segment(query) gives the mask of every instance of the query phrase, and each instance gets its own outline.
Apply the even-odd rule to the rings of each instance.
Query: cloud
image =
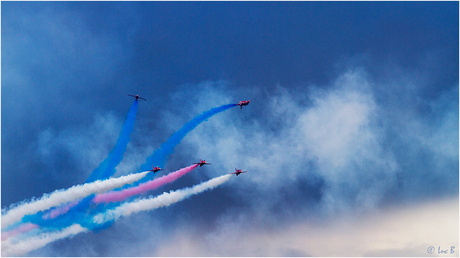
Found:
[[[237,188],[256,187],[255,196],[249,195],[249,199],[255,199],[254,204],[260,207],[260,201],[268,194],[273,195],[270,206],[278,200],[277,194],[284,186],[294,184],[300,180],[310,181],[315,177],[325,181],[318,189],[325,206],[341,211],[351,208],[373,208],[383,197],[389,185],[394,184],[398,167],[391,153],[386,153],[381,146],[381,131],[376,126],[379,108],[372,95],[372,84],[362,69],[356,69],[347,72],[338,78],[331,87],[325,89],[311,86],[299,91],[290,91],[280,86],[273,94],[259,100],[253,100],[249,106],[236,110],[225,116],[217,116],[192,132],[185,140],[186,144],[197,150],[191,154],[197,158],[206,158],[213,162],[213,171],[232,171],[236,167],[251,171],[232,185]],[[204,92],[203,99],[208,100],[233,97],[237,93],[217,87],[210,89],[209,83],[198,86],[197,91]],[[198,101],[194,108],[198,109],[210,104]],[[247,95],[261,95],[260,93],[248,90]],[[249,121],[244,119],[247,112],[253,118]],[[237,197],[245,197],[237,193]],[[250,112],[254,107],[257,111]]]
[[[72,161],[72,165],[77,166],[86,173],[81,176],[81,180],[85,180],[91,172],[102,161],[106,158],[111,149],[114,146],[121,129],[123,118],[116,117],[113,113],[109,112],[105,114],[100,114],[96,113],[94,116],[93,124],[89,124],[89,128],[71,128],[57,132],[51,128],[47,128],[38,135],[38,142],[35,151],[41,162],[50,169],[57,167],[57,162],[62,159],[62,155],[68,154]],[[82,164],[81,160],[87,161]]]
[[[277,87],[273,92],[251,88],[235,91],[229,82],[206,82],[187,88],[186,92],[173,96],[187,109],[187,113],[194,114],[225,101],[234,102],[250,98],[252,103],[242,109],[231,110],[224,115],[214,117],[198,127],[186,137],[176,151],[182,156],[206,159],[213,164],[204,171],[209,178],[223,172],[232,172],[236,168],[250,171],[229,182],[228,193],[219,197],[225,200],[232,199],[234,206],[215,216],[250,214],[252,222],[280,224],[280,220],[289,220],[304,216],[309,217],[323,216],[330,219],[357,215],[382,208],[386,205],[397,205],[430,199],[448,197],[458,193],[458,136],[458,99],[455,94],[459,89],[455,85],[437,97],[426,97],[421,88],[413,85],[419,81],[398,75],[390,85],[406,88],[395,92],[392,87],[382,91],[388,82],[373,74],[369,74],[364,67],[349,67],[328,85],[306,85],[296,88]],[[172,115],[162,121],[186,119],[189,115]],[[422,100],[432,107],[424,112],[418,111]],[[201,173],[192,173],[195,182],[206,177]],[[405,90],[405,101],[392,105],[401,97],[400,92]],[[184,96],[198,95],[202,98],[191,101]],[[205,209],[207,204],[197,202],[196,206]]]
[[[428,256],[427,250],[429,246],[439,246],[443,249],[449,249],[454,246],[457,253],[459,240],[458,235],[459,220],[458,205],[458,197],[405,206],[392,207],[366,213],[356,217],[343,218],[336,220],[297,220],[284,227],[276,228],[262,227],[252,224],[251,217],[239,216],[221,218],[216,229],[210,232],[191,229],[185,225],[176,230],[170,239],[166,240],[151,256],[286,256],[294,254],[304,256]]]

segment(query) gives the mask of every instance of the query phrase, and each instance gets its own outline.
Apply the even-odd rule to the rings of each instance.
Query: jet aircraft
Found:
[[[201,158],[199,163],[192,163],[195,164],[199,164],[200,166],[200,167],[204,165],[209,165],[212,163],[208,163],[204,160],[201,160]]]
[[[248,171],[243,171],[240,169],[236,169],[235,167],[235,172],[229,174],[235,174],[237,176],[242,173],[246,173]]]
[[[156,168],[154,165],[152,170],[148,170],[151,171],[154,173],[155,173],[161,170],[165,170],[163,169],[161,169],[161,168],[157,166]]]
[[[126,95],[133,97],[137,100],[142,99],[142,100],[147,101],[147,100],[143,98],[138,96],[139,95],[134,95],[136,96],[129,94]]]
[[[240,102],[236,105],[239,105],[241,108],[242,110],[242,106],[245,106],[249,104],[250,102],[250,100],[246,100],[248,101],[238,101]]]

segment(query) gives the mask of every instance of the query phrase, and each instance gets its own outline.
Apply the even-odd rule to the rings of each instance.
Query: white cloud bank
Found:
[[[206,233],[180,229],[154,252],[149,256],[277,256],[443,256],[458,256],[460,251],[459,242],[459,212],[458,197],[421,204],[384,209],[379,212],[370,212],[359,217],[314,223],[313,221],[297,221],[282,229],[270,230],[250,226],[250,217],[228,217],[223,219],[215,231]],[[449,255],[437,254],[429,254],[427,250],[431,246],[445,250],[449,250]],[[454,246],[455,254],[450,254],[451,246]]]
[[[311,87],[295,92],[279,87],[276,93],[264,101],[253,100],[250,105],[242,109],[231,110],[224,116],[217,116],[188,135],[183,141],[195,148],[194,157],[209,159],[215,166],[215,171],[230,171],[237,167],[250,171],[239,183],[241,188],[256,187],[258,195],[249,197],[255,199],[254,204],[260,207],[260,199],[271,193],[275,194],[271,200],[276,200],[276,192],[282,188],[301,180],[308,180],[313,176],[320,176],[325,183],[322,198],[325,209],[334,212],[340,212],[353,208],[372,209],[385,195],[390,187],[395,184],[398,166],[393,153],[387,151],[382,147],[383,131],[377,126],[381,111],[372,94],[372,83],[368,80],[364,71],[357,69],[348,72],[338,78],[329,89],[322,89]],[[204,85],[202,90],[204,95],[203,99],[209,100],[227,98],[228,92]],[[245,120],[245,113],[251,112],[251,108],[258,109],[259,115],[265,117],[255,120]],[[264,93],[248,91],[247,95],[260,96]],[[195,109],[204,109],[205,104],[199,103]]]

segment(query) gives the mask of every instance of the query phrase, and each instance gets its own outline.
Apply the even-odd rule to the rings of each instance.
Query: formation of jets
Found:
[[[143,98],[138,96],[139,95],[135,95],[127,94],[127,95],[135,98],[136,100],[136,101],[140,99],[146,101],[147,101],[147,100]]]
[[[249,171],[243,171],[240,169],[235,168],[235,172],[229,174],[235,174],[237,176],[242,173],[245,173]],[[201,158],[199,163],[192,163],[195,164],[199,164],[200,166],[200,167],[204,165],[211,165],[211,163],[209,163],[204,160],[201,160]],[[158,172],[159,171],[164,170],[157,166],[156,168],[154,165],[152,170],[148,170],[154,173]]]
[[[243,171],[240,169],[235,168],[235,172],[229,174],[235,174],[237,176],[242,173],[245,173],[249,171]],[[201,158],[199,163],[192,163],[195,164],[199,164],[200,166],[200,167],[204,165],[209,165],[212,163],[208,163],[204,160],[201,160]]]
[[[240,102],[236,105],[239,105],[242,110],[242,106],[245,106],[249,104],[250,102],[250,100],[246,100],[248,101],[238,101]]]
[[[242,107],[248,105],[250,102],[250,100],[246,100],[248,101],[238,101],[240,102],[236,105],[239,105],[242,110]],[[201,168],[204,165],[209,165],[212,163],[208,163],[204,160],[201,160],[200,158],[200,162],[196,163],[192,163],[194,164],[198,164]],[[234,174],[237,176],[242,173],[246,173],[248,171],[243,171],[240,169],[236,169],[235,167],[235,172],[229,174]],[[144,98],[140,97],[137,95],[126,94],[129,96],[133,97],[137,101],[140,99],[146,101],[148,101]],[[164,169],[161,168],[157,166],[158,167],[153,166],[153,169],[148,171],[155,173]]]

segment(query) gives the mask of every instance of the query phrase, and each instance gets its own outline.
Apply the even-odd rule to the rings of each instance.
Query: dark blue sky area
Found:
[[[157,85],[180,85],[186,83],[194,83],[207,79],[231,79],[241,84],[272,85],[278,83],[292,85],[300,81],[317,83],[327,81],[329,68],[339,57],[349,57],[364,52],[379,61],[395,55],[404,66],[413,68],[419,61],[419,54],[429,49],[442,52],[443,58],[459,59],[455,56],[449,57],[444,50],[454,51],[458,44],[458,26],[445,26],[451,21],[457,19],[455,2],[440,4],[433,3],[355,2],[271,2],[267,3],[247,2],[238,3],[220,2],[213,3],[201,2],[153,3],[143,2],[138,4],[120,3],[115,6],[110,3],[99,3],[94,6],[77,4],[76,12],[84,13],[93,33],[121,37],[121,41],[130,46],[133,52],[130,65],[133,74],[139,76],[149,73],[151,81],[142,82]],[[440,71],[457,73],[456,67],[442,67]],[[110,18],[114,11],[119,15],[118,19]],[[132,15],[131,11],[136,11],[136,15]]]
[[[397,62],[405,67],[414,68],[422,62],[419,57],[429,51],[439,51],[439,57],[454,64],[458,62],[458,56],[448,54],[458,49],[458,24],[449,24],[458,18],[457,2],[438,3],[432,2],[249,2],[232,3],[228,2],[127,2],[117,3],[107,2],[33,3],[5,3],[3,33],[8,34],[9,8],[20,7],[21,11],[32,13],[45,6],[58,12],[62,9],[80,18],[78,27],[87,30],[93,35],[115,38],[131,52],[120,71],[120,80],[127,76],[137,79],[130,84],[154,85],[172,87],[187,83],[195,83],[208,79],[213,80],[226,79],[241,84],[272,86],[277,83],[292,85],[301,82],[325,83],[328,79],[330,68],[340,58],[348,58],[365,52],[374,60],[379,61],[397,57]],[[435,67],[445,77],[459,71],[456,66]],[[64,24],[73,27],[76,21],[65,17],[55,17]],[[77,45],[74,55],[78,55]],[[128,53],[115,53],[122,56]]]

